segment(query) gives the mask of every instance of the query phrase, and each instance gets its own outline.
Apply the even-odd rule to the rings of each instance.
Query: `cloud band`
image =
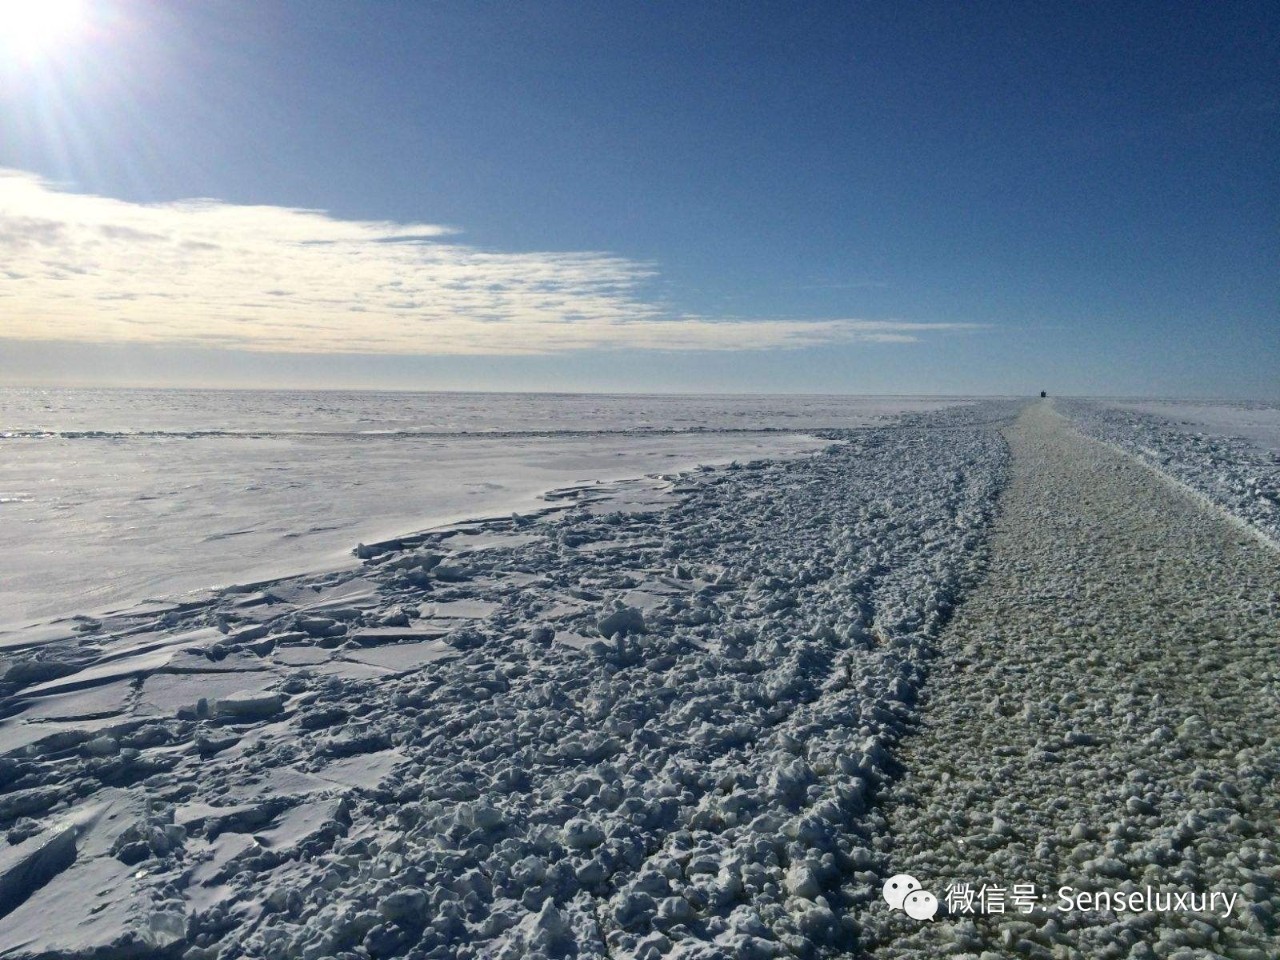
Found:
[[[851,341],[905,342],[927,333],[974,329],[976,324],[840,319],[814,320],[718,318],[674,314],[643,293],[656,271],[652,265],[600,252],[492,252],[456,242],[452,229],[435,225],[337,219],[321,211],[198,200],[149,205],[63,191],[26,172],[0,170],[0,338],[183,345],[295,353],[354,353],[419,355],[542,354],[584,349],[741,350],[803,347]]]

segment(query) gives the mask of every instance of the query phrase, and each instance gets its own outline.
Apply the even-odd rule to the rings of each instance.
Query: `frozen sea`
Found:
[[[1149,400],[1121,400],[1101,401],[1114,408],[1159,417],[1186,431],[1202,433],[1210,436],[1244,438],[1262,449],[1280,454],[1280,404],[1255,401],[1208,401],[1165,399]]]
[[[1086,433],[1115,445],[1166,476],[1170,477],[1250,529],[1271,545],[1280,548],[1280,404],[1255,401],[1076,399],[1056,402]]]
[[[0,957],[361,957],[758,956],[767,930],[795,956],[817,956],[818,944],[851,943],[862,890],[831,889],[840,914],[810,899],[836,879],[829,866],[865,837],[870,786],[885,777],[923,677],[928,644],[981,569],[983,542],[1009,462],[999,429],[1019,412],[1018,400],[951,404],[842,400],[583,398],[552,400],[417,398],[416,404],[478,403],[489,432],[411,430],[365,416],[353,435],[349,406],[318,417],[295,397],[292,432],[273,430],[258,411],[199,432],[152,411],[147,431],[89,416],[76,427],[10,430],[13,449],[42,450],[46,472],[110,477],[109,498],[87,488],[81,521],[141,474],[169,507],[144,535],[166,543],[177,563],[233,544],[233,588],[0,634]],[[309,525],[332,509],[353,523],[339,541],[366,540],[362,560],[318,572],[313,549],[295,558],[314,571],[246,586],[240,565],[265,559],[279,538],[251,539],[285,499],[261,506],[236,538],[199,537],[226,510],[246,510],[245,477],[270,491],[282,481],[256,477],[287,455],[300,482],[293,514]],[[493,475],[500,488],[533,463],[542,482],[589,479],[527,513],[462,523],[373,543],[361,525],[384,524],[412,488],[426,511],[452,483],[447,466]],[[738,456],[738,466],[595,484],[589,477]],[[111,520],[93,534],[100,560],[140,563],[136,543],[111,544]],[[81,563],[74,523],[46,569],[61,577]],[[274,444],[252,470],[242,463],[257,442]],[[682,431],[665,428],[664,408],[686,419]],[[104,467],[104,450],[136,451]]]
[[[80,500],[26,492],[4,506],[5,535],[21,507],[48,536],[5,551],[5,577],[82,584],[140,579],[171,595],[170,579],[202,564],[238,587],[0,634],[0,957],[474,957],[847,956],[883,914],[880,881],[894,872],[879,840],[888,828],[876,793],[902,769],[901,738],[921,728],[920,685],[949,660],[938,652],[942,626],[1000,558],[988,535],[1016,465],[1003,432],[1027,403],[848,399],[131,394],[24,396],[1,461],[78,488]],[[1243,440],[1184,432],[1149,414],[1057,399],[1034,413],[1065,463],[1081,455],[1053,411],[1249,523],[1263,524],[1277,488],[1270,455]],[[245,587],[253,563],[311,571]],[[563,488],[511,517],[510,499],[541,486]],[[407,535],[449,512],[492,516]],[[741,465],[671,474],[681,466],[729,459]],[[320,569],[329,537],[335,568]]]
[[[356,544],[472,518],[538,509],[546,491],[586,483],[674,472],[728,461],[805,455],[828,444],[809,431],[881,424],[903,413],[930,411],[963,401],[933,398],[715,396],[48,389],[0,388],[0,625],[14,626],[74,614],[93,614],[148,599],[344,564]]]

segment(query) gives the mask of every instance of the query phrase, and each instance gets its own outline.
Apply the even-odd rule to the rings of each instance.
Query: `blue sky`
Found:
[[[0,379],[30,381],[504,389],[900,392],[1053,392],[1277,397],[1280,392],[1280,8],[1270,3],[983,4],[421,3],[103,3],[83,6],[72,27],[0,68],[0,254]]]

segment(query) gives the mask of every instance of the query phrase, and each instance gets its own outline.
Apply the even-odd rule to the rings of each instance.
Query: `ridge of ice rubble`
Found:
[[[8,646],[0,690],[0,825],[17,855],[0,859],[0,956],[262,958],[764,957],[825,955],[857,945],[857,909],[878,897],[886,863],[872,839],[883,820],[870,801],[893,768],[894,745],[910,721],[935,633],[979,572],[995,497],[1006,477],[1007,449],[995,426],[1016,404],[995,402],[907,417],[887,428],[829,433],[834,445],[812,458],[691,472],[640,484],[597,484],[563,492],[542,515],[472,523],[362,548],[363,564],[351,570],[279,581],[100,619],[64,621],[55,639]],[[92,807],[69,852],[61,823]]]
[[[1192,424],[1180,424],[1155,414],[1108,406],[1104,401],[1058,400],[1057,405],[1086,435],[1105,441],[1180,483],[1260,535],[1274,547],[1280,548],[1280,454],[1263,448],[1246,438],[1216,434]]]

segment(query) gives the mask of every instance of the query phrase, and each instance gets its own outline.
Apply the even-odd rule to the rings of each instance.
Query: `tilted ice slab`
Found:
[[[1259,404],[1241,405],[1167,402],[1142,404],[1095,400],[1058,400],[1054,402],[1084,433],[1112,444],[1187,487],[1261,535],[1263,539],[1280,546],[1280,436],[1276,432],[1280,418],[1275,408]],[[1238,426],[1239,435],[1230,434]]]
[[[935,632],[981,567],[984,536],[1007,463],[998,425],[1013,405],[988,404],[908,418],[893,427],[845,434],[822,455],[565,490],[547,513],[463,525],[362,547],[359,566],[96,619],[83,618],[8,649],[0,694],[0,827],[27,856],[49,841],[51,853],[10,881],[0,922],[0,956],[151,954],[214,957],[766,956],[848,951],[856,945],[858,907],[880,895],[871,844],[874,790],[892,769],[894,745],[911,716]],[[66,840],[66,822],[109,803],[113,816]]]

